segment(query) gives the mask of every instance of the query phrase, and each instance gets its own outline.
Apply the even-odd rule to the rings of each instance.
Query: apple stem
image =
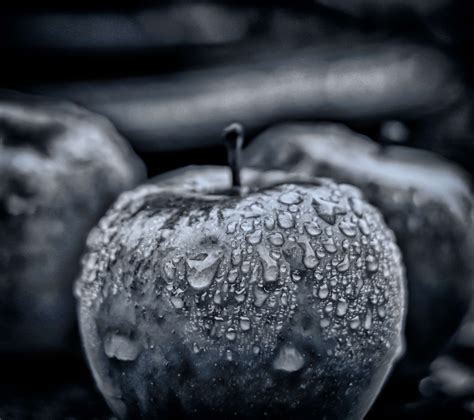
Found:
[[[244,138],[244,130],[242,124],[238,123],[232,123],[223,130],[223,138],[227,149],[228,159],[228,164],[231,170],[232,174],[232,188],[235,190],[239,190],[241,186],[240,169],[240,156]]]

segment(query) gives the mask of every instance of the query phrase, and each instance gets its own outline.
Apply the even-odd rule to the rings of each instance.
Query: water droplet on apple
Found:
[[[240,329],[243,331],[247,331],[249,330],[251,326],[250,319],[247,317],[241,317],[240,320]]]
[[[216,290],[213,300],[215,304],[219,305],[222,304],[222,296],[220,291],[218,290]]]
[[[367,236],[370,234],[370,230],[368,225],[366,221],[364,219],[360,219],[358,223],[359,228],[362,234]]]
[[[336,314],[341,317],[345,315],[347,311],[348,305],[346,300],[344,299],[340,299],[337,304],[336,310]]]
[[[356,226],[352,223],[346,220],[342,220],[339,224],[339,228],[342,233],[346,236],[351,238],[356,236],[357,231],[356,230]]]
[[[314,222],[306,222],[304,225],[304,227],[307,233],[311,236],[317,236],[321,234],[322,233],[322,229],[320,227],[318,223],[313,221]]]
[[[231,258],[232,263],[234,266],[238,266],[240,264],[241,260],[241,250],[237,248],[232,251]]]
[[[273,368],[276,370],[281,370],[287,372],[295,372],[301,369],[304,365],[304,358],[298,350],[292,346],[287,345],[283,345],[279,351],[277,356],[273,362]]]
[[[273,234],[269,235],[268,239],[271,244],[275,246],[279,246],[283,245],[284,241],[284,238],[282,234],[278,232],[274,233],[271,233]]]
[[[264,220],[264,225],[267,230],[271,230],[274,229],[275,225],[275,220],[271,217],[266,217]]]
[[[378,271],[379,263],[376,257],[372,255],[370,255],[366,257],[367,271],[370,273],[374,273]]]
[[[349,269],[350,265],[350,262],[348,254],[345,254],[344,258],[343,259],[337,266],[337,270],[340,272],[345,272]]]
[[[251,261],[249,260],[244,260],[244,261],[241,266],[241,269],[242,273],[247,274],[250,270]]]
[[[286,229],[292,228],[294,225],[294,220],[292,215],[288,212],[279,212],[278,215],[278,223],[281,228]]]
[[[246,219],[242,221],[240,227],[243,232],[249,233],[253,231],[254,229],[254,219]]]
[[[199,254],[195,257],[186,259],[187,271],[187,280],[191,287],[197,290],[202,290],[210,286],[215,277],[218,266],[221,259],[221,252],[215,251],[208,254],[204,253]]]
[[[350,320],[349,324],[350,328],[354,330],[358,328],[360,325],[360,320],[359,316],[356,316]]]
[[[177,309],[182,309],[184,305],[184,302],[182,298],[178,296],[172,296],[171,298],[171,302],[173,306]]]
[[[335,253],[337,250],[337,248],[333,238],[325,238],[322,240],[322,244],[325,250],[329,253]]]
[[[225,335],[226,337],[229,341],[233,341],[235,340],[237,335],[235,330],[231,327],[229,328],[228,328]]]
[[[330,225],[334,225],[336,221],[338,215],[343,215],[347,213],[345,209],[336,203],[325,200],[319,197],[314,197],[312,203],[313,207],[320,218]]]
[[[259,287],[254,287],[254,295],[255,299],[254,301],[254,305],[258,307],[262,307],[268,297],[268,295],[264,290]]]
[[[372,324],[372,312],[369,307],[369,310],[367,311],[364,323],[364,329],[368,330],[371,328]]]
[[[259,229],[252,233],[247,235],[246,237],[246,241],[251,244],[254,245],[258,244],[261,242],[262,236],[262,231]]]
[[[301,281],[301,275],[298,271],[294,271],[291,276],[292,280],[297,283],[297,282]]]
[[[362,211],[363,206],[362,202],[359,198],[355,197],[350,197],[349,199],[349,203],[353,211],[359,218],[362,217],[363,213],[363,209]]]
[[[270,282],[275,282],[278,278],[279,270],[278,265],[276,261],[270,257],[268,249],[264,245],[259,245],[258,250],[259,255],[261,259],[263,267],[263,277],[265,281]]]
[[[330,324],[330,320],[327,318],[321,318],[320,322],[320,326],[323,328],[327,328]]]
[[[237,224],[236,222],[231,222],[227,224],[226,231],[227,233],[232,234],[236,232]]]
[[[139,347],[137,342],[126,336],[114,333],[109,333],[105,335],[104,344],[104,351],[107,357],[116,359],[122,361],[131,361],[135,360],[138,356],[139,352]]]
[[[163,267],[164,273],[165,273],[165,277],[167,281],[173,281],[175,277],[176,273],[176,268],[172,262],[173,261],[166,261]]]
[[[327,285],[328,284],[323,283],[320,287],[319,290],[318,295],[320,299],[325,299],[328,297],[329,293],[329,289]]]
[[[284,193],[279,196],[278,201],[279,201],[283,204],[290,205],[298,204],[302,202],[303,198],[302,197],[298,192],[294,191],[290,191]]]

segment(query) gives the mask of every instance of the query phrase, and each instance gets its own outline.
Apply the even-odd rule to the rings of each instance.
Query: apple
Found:
[[[277,168],[309,175],[328,176],[339,182],[347,182],[360,188],[367,200],[381,211],[387,224],[394,232],[403,255],[406,268],[409,301],[406,330],[407,352],[396,370],[401,376],[419,378],[430,363],[454,333],[467,309],[472,290],[474,244],[472,240],[473,202],[466,174],[456,166],[430,152],[399,146],[381,147],[368,138],[355,133],[341,125],[329,124],[288,124],[269,129],[254,141],[245,151],[246,162],[250,166],[263,169]]]
[[[75,324],[74,298],[72,292],[73,282],[79,271],[80,258],[88,233],[119,193],[136,185],[144,176],[144,167],[126,143],[108,121],[72,104],[23,95],[7,91],[0,91],[0,332],[0,352],[38,352],[61,351],[67,346]]]
[[[356,188],[326,179],[300,176],[280,172],[238,171],[238,154],[230,150],[231,171],[225,167],[191,167],[156,178],[132,191],[124,193],[91,232],[81,274],[76,284],[81,335],[88,361],[99,389],[118,418],[174,418],[185,416],[248,418],[269,417],[362,418],[374,400],[394,362],[401,354],[405,299],[403,265],[393,234],[386,226],[378,210],[366,202]],[[241,136],[237,125],[226,131],[227,141],[238,147]]]

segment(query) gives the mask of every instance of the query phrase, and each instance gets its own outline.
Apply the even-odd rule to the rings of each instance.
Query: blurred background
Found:
[[[195,1],[191,0],[147,1],[71,0],[67,2],[20,0],[0,5],[1,88],[70,100],[109,118],[146,164],[149,177],[188,164],[225,164],[225,150],[221,144],[221,129],[234,120],[245,124],[247,144],[273,124],[297,121],[338,122],[383,144],[400,144],[436,152],[474,175],[474,2],[467,0],[353,0]],[[96,391],[79,351],[43,356],[10,355],[0,361],[0,419],[110,418],[109,411]],[[395,401],[378,400],[368,418],[471,418],[474,414],[474,320],[468,317],[420,386],[400,391]]]

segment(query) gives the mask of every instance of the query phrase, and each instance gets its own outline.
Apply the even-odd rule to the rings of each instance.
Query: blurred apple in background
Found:
[[[244,163],[251,167],[263,169],[278,169],[316,176],[328,176],[339,182],[347,182],[361,189],[366,199],[380,210],[388,225],[394,232],[406,263],[409,300],[406,331],[407,347],[406,355],[397,367],[396,376],[418,379],[425,373],[428,365],[447,343],[460,323],[467,310],[472,293],[474,267],[473,220],[473,204],[469,178],[458,166],[430,152],[399,146],[381,146],[341,125],[329,124],[290,124],[272,127],[256,139],[244,152]],[[397,128],[392,124],[391,131]]]
[[[75,317],[72,290],[72,283],[78,272],[80,259],[88,232],[119,193],[134,186],[145,177],[144,167],[128,145],[107,120],[71,104],[18,94],[0,90],[0,238],[0,351],[22,353],[50,351],[59,351],[67,347],[73,329]]]

